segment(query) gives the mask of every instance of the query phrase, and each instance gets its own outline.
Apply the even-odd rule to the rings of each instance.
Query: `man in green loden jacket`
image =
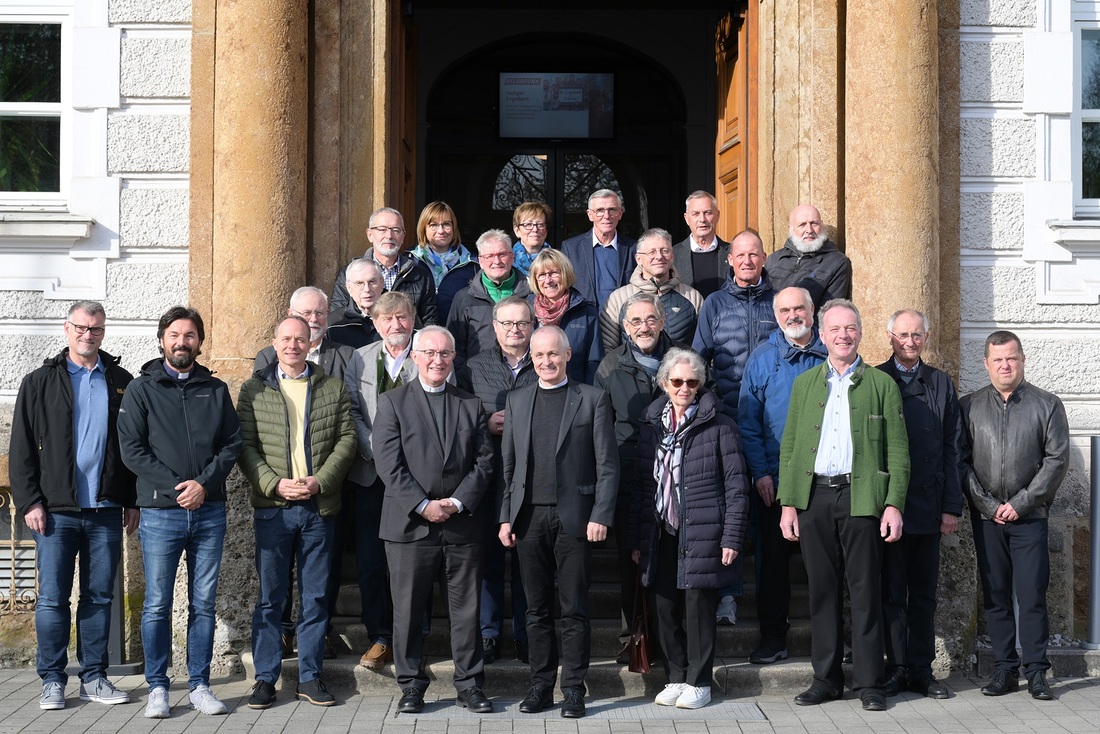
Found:
[[[879,686],[884,673],[884,649],[880,587],[884,542],[896,542],[902,533],[902,517],[910,470],[907,433],[899,390],[891,377],[865,363],[857,353],[863,332],[858,309],[849,300],[833,299],[820,308],[820,335],[829,353],[827,361],[795,378],[780,453],[779,501],[783,506],[780,527],[786,540],[801,542],[809,582],[814,680],[810,688],[794,698],[798,705],[813,705],[841,697],[844,684],[840,579],[846,573],[852,609],[853,689],[859,693],[864,710],[885,711],[886,699]]]
[[[251,502],[254,512],[256,562],[261,587],[253,618],[252,647],[257,673],[249,708],[267,709],[275,700],[275,685],[282,670],[281,621],[291,563],[297,560],[301,607],[297,630],[300,671],[297,697],[323,707],[336,703],[320,678],[328,614],[325,601],[337,514],[341,508],[341,488],[358,446],[348,396],[342,379],[326,376],[320,367],[306,361],[310,338],[309,324],[298,316],[287,316],[278,323],[273,343],[279,361],[260,370],[242,386],[238,404],[243,444],[239,465],[252,487]]]

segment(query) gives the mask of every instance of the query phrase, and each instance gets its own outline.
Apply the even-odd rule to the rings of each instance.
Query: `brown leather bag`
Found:
[[[630,643],[630,660],[628,670],[635,673],[649,673],[651,669],[651,662],[653,655],[652,645],[649,635],[649,629],[648,590],[642,586],[640,572],[637,577],[635,601],[635,612]]]

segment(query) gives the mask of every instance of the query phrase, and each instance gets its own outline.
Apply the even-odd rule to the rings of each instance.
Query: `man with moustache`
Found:
[[[585,679],[590,661],[591,631],[587,600],[591,576],[592,543],[603,541],[613,523],[619,479],[612,411],[608,394],[598,388],[568,380],[567,365],[571,352],[565,332],[556,326],[543,326],[534,333],[530,347],[538,382],[508,395],[503,429],[502,446],[505,491],[501,497],[499,539],[508,548],[516,545],[527,592],[527,626],[532,685],[520,706],[521,713],[537,713],[552,705],[558,658],[553,612],[555,577],[561,606],[562,717],[577,718],[585,716]]]
[[[593,224],[593,230],[565,240],[561,245],[561,250],[572,262],[575,272],[575,288],[590,302],[602,310],[612,292],[618,288],[628,284],[635,265],[634,251],[636,241],[616,231],[625,210],[622,199],[618,193],[609,189],[601,189],[592,193],[588,200],[587,216]]]
[[[716,384],[716,392],[721,399],[723,413],[736,421],[742,374],[750,353],[766,340],[777,327],[772,306],[774,291],[764,267],[765,257],[762,242],[755,231],[745,230],[733,238],[727,260],[728,274],[721,289],[707,297],[701,310],[692,348],[700,354],[708,365]],[[742,594],[741,582],[734,586],[720,589],[717,621],[721,624],[736,625],[737,598]],[[739,555],[733,564],[743,570],[743,555]]]
[[[827,301],[837,298],[847,299],[851,297],[852,281],[852,267],[850,259],[829,240],[823,226],[820,213],[814,206],[800,205],[791,212],[789,219],[789,235],[783,247],[773,252],[767,259],[766,267],[774,287],[779,289],[791,286],[803,287],[811,293],[815,307],[819,309]]]
[[[681,281],[672,265],[673,255],[671,235],[663,229],[653,228],[643,233],[636,244],[635,258],[637,263],[630,282],[612,293],[600,314],[601,341],[605,354],[622,344],[626,333],[622,327],[624,303],[635,293],[651,293],[660,297],[665,315],[665,330],[674,341],[689,342],[694,337],[699,309],[703,303],[703,298],[698,291]]]
[[[273,342],[279,361],[263,369],[242,385],[238,403],[243,443],[239,466],[252,487],[250,502],[254,510],[256,566],[261,586],[253,617],[252,647],[257,679],[247,706],[256,710],[270,707],[275,700],[275,685],[281,673],[281,620],[292,562],[298,562],[301,611],[297,627],[299,668],[298,698],[323,707],[336,704],[320,677],[329,614],[326,602],[336,519],[340,509],[344,479],[355,454],[356,441],[347,394],[341,379],[325,375],[322,369],[306,361],[311,333],[304,318],[286,315],[276,327]]]
[[[226,524],[226,479],[241,452],[242,442],[239,423],[227,385],[196,361],[205,337],[204,321],[196,310],[176,305],[159,319],[157,335],[163,357],[147,362],[124,395],[117,422],[122,459],[137,477],[137,504],[141,511],[139,530],[145,573],[145,593],[141,630],[149,697],[144,716],[151,719],[170,717],[167,668],[172,646],[171,618],[174,586],[182,555],[186,552],[188,568],[187,587],[188,596],[187,655],[191,707],[205,714],[226,714],[226,707],[210,692],[209,683],[215,625],[215,603]]]
[[[379,396],[372,441],[377,470],[385,486],[380,534],[386,544],[394,612],[394,654],[396,681],[403,694],[398,703],[398,713],[422,712],[429,678],[423,666],[423,641],[420,624],[429,600],[433,583],[439,578],[447,601],[457,703],[476,713],[491,713],[494,707],[482,690],[484,677],[479,613],[484,523],[478,512],[493,513],[493,507],[483,504],[489,488],[492,465],[492,446],[480,399],[448,383],[455,355],[453,336],[440,326],[427,326],[413,337],[412,357],[418,368],[418,379]]]
[[[819,318],[821,338],[828,351],[828,360],[794,379],[780,451],[778,500],[782,507],[780,525],[785,540],[800,542],[809,582],[814,680],[808,689],[794,698],[796,705],[814,705],[843,696],[842,583],[846,575],[852,615],[853,687],[866,711],[885,711],[887,701],[879,685],[885,670],[880,588],[884,540],[894,544],[901,536],[910,469],[909,449],[900,394],[893,378],[867,365],[857,353],[863,332],[858,310],[852,302],[836,298],[822,306]]]
[[[744,451],[755,489],[752,497],[757,533],[757,600],[760,641],[748,657],[752,664],[770,664],[786,658],[791,592],[789,563],[797,546],[784,540],[779,528],[781,509],[776,499],[780,462],[780,445],[787,419],[791,390],[796,377],[826,361],[827,351],[813,327],[814,308],[809,292],[799,287],[788,287],[776,294],[773,304],[775,318],[780,327],[749,356],[740,389],[738,419]]]
[[[370,316],[371,308],[384,291],[384,281],[382,269],[374,260],[364,257],[352,261],[345,270],[346,276],[346,284],[351,300],[346,306],[343,313],[330,317],[332,323],[328,330],[328,334],[333,341],[353,349],[357,349],[377,341],[380,337]]]
[[[481,399],[493,443],[493,472],[491,484],[491,506],[495,508],[504,489],[501,446],[507,396],[514,390],[536,382],[537,378],[530,354],[530,339],[534,330],[535,314],[529,301],[512,295],[496,304],[493,310],[493,321],[497,342],[491,349],[479,353],[465,364],[457,373],[457,386]],[[498,521],[495,513],[486,513],[485,559],[481,593],[481,623],[484,661],[490,665],[499,656],[505,597],[505,562],[509,551],[498,542]],[[511,599],[515,658],[524,662],[528,662],[528,645],[525,619],[527,608],[518,559],[512,551]]]
[[[531,293],[527,280],[518,269],[513,267],[514,255],[510,238],[504,230],[492,229],[483,233],[476,242],[481,270],[454,299],[447,320],[447,328],[454,335],[457,353],[455,361],[455,370],[460,369],[466,361],[483,351],[489,350],[497,343],[493,320],[494,305],[511,295],[526,299]]]
[[[121,462],[116,422],[123,394],[133,378],[114,357],[100,349],[105,333],[105,313],[101,303],[80,300],[72,305],[63,326],[68,346],[22,380],[12,418],[9,475],[14,506],[33,534],[38,574],[38,590],[35,617],[37,671],[43,683],[38,705],[45,711],[65,708],[66,665],[72,619],[71,600],[78,556],[80,565],[76,624],[80,670],[80,699],[111,705],[130,702],[127,692],[116,689],[106,676],[115,579],[122,553],[123,529],[132,535],[140,519],[135,504],[135,477]]]
[[[911,456],[911,473],[903,516],[905,532],[899,542],[885,546],[883,570],[883,612],[887,663],[883,692],[889,697],[907,688],[926,697],[943,699],[949,696],[946,686],[934,678],[931,665],[935,658],[935,636],[934,623],[939,572],[941,535],[956,532],[963,505],[960,470],[962,428],[957,394],[949,376],[921,360],[930,332],[927,316],[916,310],[900,310],[891,315],[887,325],[893,356],[877,368],[894,378],[901,394]]]
[[[392,207],[382,207],[371,214],[366,234],[370,245],[362,257],[376,263],[382,273],[384,290],[402,292],[409,296],[416,308],[418,326],[438,323],[437,319],[444,319],[447,314],[437,315],[435,281],[430,269],[421,260],[401,251],[406,232],[402,214]],[[346,269],[339,271],[334,287],[331,308],[336,312],[343,312],[352,300],[345,282],[347,275]]]
[[[377,672],[393,659],[393,609],[386,566],[385,545],[379,534],[385,488],[375,466],[372,433],[379,395],[416,380],[417,367],[410,355],[416,309],[406,294],[392,291],[381,295],[372,308],[371,317],[381,336],[381,340],[357,350],[356,358],[344,377],[351,403],[351,413],[357,429],[358,451],[348,475],[347,483],[354,491],[354,533],[361,603],[361,618],[371,644],[360,658],[360,665]]]
[[[296,290],[291,297],[287,315],[300,317],[306,321],[310,329],[310,341],[306,360],[320,367],[327,375],[341,380],[349,366],[355,359],[355,349],[345,344],[338,343],[327,337],[328,319],[327,297],[321,289],[311,286],[305,286]],[[293,620],[293,568],[292,564],[282,622],[282,645],[284,657],[292,657],[294,648],[295,626]],[[332,564],[327,602],[330,618],[335,615],[335,605],[339,590],[339,582],[342,572],[342,552],[332,553]],[[269,344],[257,353],[254,365],[254,374],[278,361],[275,348]],[[348,516],[343,513],[337,521],[337,530],[334,542],[334,548],[342,548],[344,539],[347,535],[343,518]],[[326,659],[336,658],[336,654],[330,643],[326,641],[325,654]],[[348,504],[348,499],[345,495],[343,504]]]
[[[721,215],[716,197],[706,191],[698,190],[689,195],[686,200],[684,218],[690,229],[689,237],[674,246],[674,264],[676,272],[682,282],[695,288],[704,299],[721,288],[725,281],[729,244],[717,237],[716,230]]]
[[[965,433],[963,457],[963,485],[968,495],[988,630],[993,646],[996,670],[981,693],[996,697],[1017,690],[1021,661],[1031,697],[1040,700],[1055,699],[1044,677],[1051,666],[1047,656],[1049,625],[1046,596],[1049,580],[1048,513],[1069,465],[1069,428],[1065,408],[1058,397],[1025,381],[1025,357],[1019,337],[1010,331],[995,331],[986,338],[984,362],[991,384],[961,398],[960,405]]]
[[[640,435],[641,422],[646,409],[663,390],[656,381],[657,369],[669,348],[690,348],[685,344],[673,341],[664,329],[665,314],[661,299],[651,293],[638,292],[631,296],[624,304],[622,326],[628,340],[609,352],[600,363],[593,385],[608,392],[614,416],[615,436],[619,454],[620,477],[614,523],[619,569],[621,626],[619,640],[621,646],[616,660],[620,664],[629,664],[630,641],[635,613],[638,566],[633,560],[627,538],[629,504],[633,496],[633,466]]]

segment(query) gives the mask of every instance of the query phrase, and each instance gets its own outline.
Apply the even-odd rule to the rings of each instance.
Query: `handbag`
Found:
[[[649,621],[648,598],[647,590],[641,585],[641,576],[640,571],[636,578],[635,611],[630,642],[630,657],[628,671],[635,673],[649,673],[651,669],[651,661],[653,656],[652,645],[649,635]]]

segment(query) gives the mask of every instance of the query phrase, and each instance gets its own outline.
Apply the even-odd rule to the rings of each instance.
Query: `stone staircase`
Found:
[[[738,601],[738,625],[719,626],[714,686],[727,696],[752,696],[766,694],[795,694],[805,689],[813,679],[809,663],[810,635],[805,572],[799,555],[792,558],[793,591],[788,649],[792,657],[777,664],[761,666],[748,663],[747,656],[759,640],[755,597],[754,562],[750,546],[745,562],[745,593]],[[592,661],[587,681],[591,698],[640,697],[656,695],[668,680],[659,663],[648,675],[634,674],[614,661],[619,648],[618,588],[613,540],[598,545],[593,554],[593,581],[588,598],[592,621]],[[349,554],[345,556],[345,576],[337,606],[337,616],[333,621],[339,658],[324,662],[324,678],[328,687],[341,695],[394,695],[397,691],[392,663],[377,673],[358,666],[358,660],[370,643],[358,618],[360,595],[354,580],[354,558]],[[453,691],[453,664],[450,658],[449,630],[444,605],[437,590],[434,601],[432,629],[426,643],[428,673],[432,681],[431,693],[444,696]],[[506,618],[499,659],[485,668],[485,689],[490,696],[522,697],[529,687],[529,666],[514,660],[510,619]],[[297,658],[284,659],[281,688],[292,691],[298,680]],[[249,679],[254,676],[251,655],[247,652],[242,657]]]

